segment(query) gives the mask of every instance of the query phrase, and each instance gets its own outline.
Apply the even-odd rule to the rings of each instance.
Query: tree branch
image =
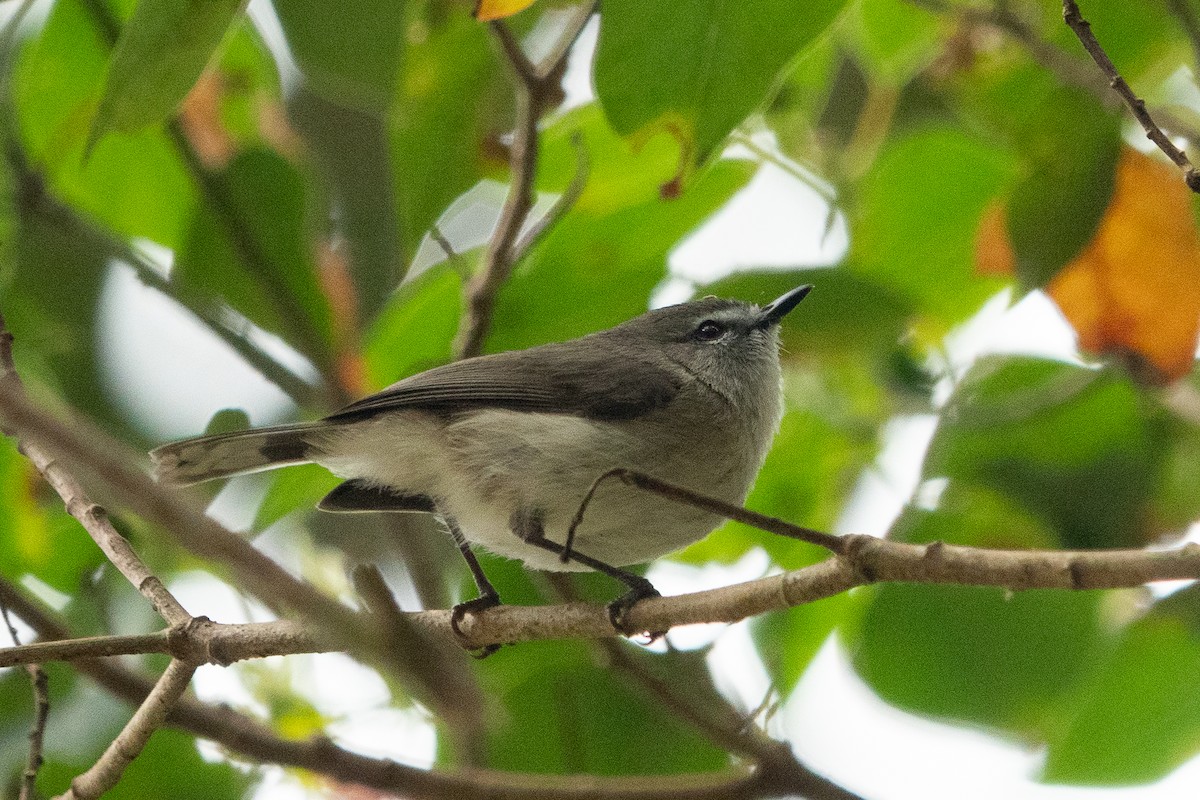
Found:
[[[1135,94],[1127,82],[1121,75],[1092,32],[1090,24],[1082,16],[1076,0],[1063,0],[1063,14],[1065,23],[1070,27],[1109,82],[1110,87],[1119,95],[1142,127],[1147,137],[1184,172],[1184,181],[1193,192],[1200,193],[1200,176],[1184,152],[1177,147],[1155,122],[1146,108],[1145,102]]]
[[[491,326],[497,294],[525,251],[521,248],[534,240],[530,237],[518,240],[534,203],[533,187],[538,163],[538,122],[545,111],[559,99],[558,85],[570,51],[595,9],[595,2],[582,7],[547,57],[537,65],[530,61],[503,20],[491,23],[491,28],[517,78],[516,93],[516,126],[510,151],[511,185],[496,227],[485,248],[479,270],[464,288],[466,307],[455,348],[459,359],[479,355]]]
[[[252,761],[307,769],[344,781],[419,800],[543,800],[549,796],[566,800],[683,800],[693,797],[703,800],[748,800],[769,795],[761,776],[745,771],[649,778],[593,778],[586,776],[534,776],[487,770],[452,773],[422,770],[385,759],[368,757],[342,749],[322,736],[303,741],[283,740],[263,724],[228,707],[216,706],[183,696],[170,711],[166,722],[197,737],[210,740]],[[117,662],[84,659],[75,666],[115,696],[132,703],[142,703],[153,689],[152,680]],[[20,589],[0,577],[0,599],[45,639],[65,639],[72,635],[60,618]]]
[[[614,638],[595,640],[593,647],[607,663],[681,720],[690,725],[720,748],[749,760],[755,765],[758,775],[779,794],[797,794],[809,800],[863,800],[857,796],[812,771],[797,758],[788,744],[771,738],[749,719],[745,718],[708,683],[709,693],[689,687],[689,691],[681,691],[668,680],[661,679],[647,663],[656,657],[637,652]],[[548,576],[560,599],[574,601],[579,597],[566,573],[555,573]]]
[[[49,692],[48,675],[39,663],[26,664],[26,670],[30,677],[34,703],[34,720],[28,735],[29,747],[25,768],[22,773],[18,798],[22,800],[35,800],[37,775],[43,763],[44,736],[49,712]],[[0,613],[14,646],[20,647],[20,638],[10,618],[7,604],[0,598]]]
[[[856,586],[886,582],[994,587],[1014,591],[1037,589],[1093,590],[1138,587],[1155,581],[1200,579],[1200,545],[1191,543],[1177,549],[1161,551],[1131,550],[1066,551],[987,549],[941,543],[910,544],[861,535],[843,535],[843,553],[812,566],[777,575],[705,591],[642,600],[629,611],[632,628],[665,631],[681,625],[736,622],[749,617],[833,596]],[[595,639],[615,636],[605,605],[575,602],[548,606],[503,605],[467,616],[459,625],[468,647],[552,639]],[[220,625],[198,617],[194,624],[216,627],[199,633],[211,653],[206,659],[215,663],[280,654],[327,652],[352,646],[341,638],[332,639],[322,629],[285,622]],[[61,650],[27,650],[35,645],[0,651],[0,665],[124,652],[161,652],[177,654],[182,644],[136,637],[124,641],[131,649],[121,651],[112,637],[104,637]],[[448,609],[405,613],[415,629],[453,641]],[[24,613],[14,606],[14,612],[28,621]]]
[[[18,447],[30,460],[42,476],[61,497],[69,513],[78,520],[104,554],[142,595],[148,599],[162,618],[170,625],[188,620],[192,617],[148,568],[125,539],[113,527],[104,509],[90,500],[79,483],[54,457],[35,440],[18,436]],[[0,390],[25,402],[24,389],[15,370],[12,352],[12,337],[0,313]]]
[[[114,787],[120,779],[126,767],[141,753],[153,732],[163,725],[171,708],[185,692],[196,669],[196,665],[176,659],[171,662],[162,676],[123,729],[93,766],[73,780],[69,790],[61,796],[62,800],[93,800]]]

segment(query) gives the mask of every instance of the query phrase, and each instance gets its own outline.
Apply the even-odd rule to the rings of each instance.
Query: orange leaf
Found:
[[[481,21],[490,21],[511,16],[531,6],[536,0],[478,0],[474,14],[475,18]]]
[[[1007,234],[1005,218],[1005,209],[1002,203],[994,201],[985,208],[976,234],[975,247],[975,274],[982,276],[1010,276],[1015,274],[1015,256]]]
[[[1077,332],[1081,350],[1123,358],[1147,382],[1164,383],[1183,377],[1190,371],[1195,355],[1200,324],[1200,240],[1191,209],[1192,197],[1176,170],[1135,151],[1126,148],[1118,165],[1113,198],[1090,245],[1049,283],[1047,291]]]

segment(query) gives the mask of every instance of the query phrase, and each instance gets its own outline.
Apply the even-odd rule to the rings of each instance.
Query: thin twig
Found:
[[[682,692],[669,681],[659,677],[626,645],[612,638],[593,641],[593,646],[607,663],[644,691],[655,701],[724,750],[749,760],[756,765],[756,774],[779,794],[796,794],[811,800],[863,800],[857,796],[809,769],[795,755],[786,743],[773,739],[745,718],[709,684],[697,692],[693,686]],[[565,572],[548,575],[551,584],[563,601],[578,601],[578,594]]]
[[[196,669],[196,664],[173,659],[162,676],[127,724],[93,766],[73,780],[69,790],[61,796],[62,800],[94,800],[117,784],[126,768],[143,750],[153,732],[163,725],[171,708],[185,692]]]
[[[149,569],[126,540],[111,523],[104,509],[91,501],[77,480],[37,439],[18,435],[19,448],[62,499],[68,512],[77,519],[109,560],[143,596],[148,599],[162,618],[170,625],[187,621],[191,616]],[[12,335],[6,328],[4,317],[0,313],[0,390],[24,401],[24,391],[15,369],[12,352]],[[14,435],[12,431],[4,431],[9,435]]]
[[[586,186],[590,171],[590,159],[582,133],[577,130],[572,133],[571,142],[576,154],[576,170],[570,183],[546,213],[530,226],[528,231],[518,240],[514,247],[518,262],[522,255],[530,251],[543,237],[552,228],[574,207]]]
[[[707,705],[702,709],[692,698],[680,692],[669,682],[656,675],[637,661],[626,645],[613,639],[597,641],[597,646],[603,650],[610,664],[680,718],[687,722],[720,747],[755,762],[757,774],[779,794],[797,795],[810,800],[863,800],[859,796],[811,770],[798,759],[788,744],[771,738],[755,725],[749,724],[727,703]]]
[[[385,643],[395,655],[395,662],[407,665],[407,685],[419,701],[429,706],[446,723],[455,736],[456,752],[462,753],[470,763],[477,763],[483,756],[484,695],[467,664],[468,659],[458,644],[415,625],[411,618],[401,610],[377,567],[370,565],[360,565],[351,572],[355,589],[378,621]]]
[[[569,561],[577,528],[582,522],[588,508],[600,486],[608,480],[618,480],[627,485],[656,494],[673,501],[705,510],[774,534],[807,542],[824,548],[834,553],[842,553],[846,542],[844,538],[802,527],[725,502],[633,470],[621,468],[615,468],[599,476],[590,486],[568,528],[564,549],[559,559],[564,563]]]
[[[43,755],[45,731],[50,707],[48,675],[39,663],[28,663],[25,668],[30,677],[33,694],[34,708],[34,719],[28,736],[29,748],[25,768],[22,773],[18,798],[22,800],[34,800],[36,796],[36,785],[37,777],[44,760]],[[9,615],[8,605],[0,598],[0,615],[16,648],[21,646],[19,635]]]
[[[1184,152],[1176,146],[1155,122],[1147,110],[1145,102],[1135,94],[1127,82],[1121,75],[1092,32],[1090,24],[1083,18],[1075,0],[1063,0],[1063,16],[1065,22],[1077,36],[1084,48],[1096,63],[1114,91],[1120,96],[1144,130],[1147,137],[1183,171],[1185,182],[1192,191],[1200,194],[1200,176]]]
[[[558,97],[558,84],[572,46],[594,12],[595,3],[587,3],[573,18],[549,55],[537,64],[531,62],[504,21],[491,22],[491,28],[517,78],[515,92],[516,126],[510,151],[511,185],[496,227],[485,248],[479,270],[464,288],[466,308],[457,338],[456,351],[459,358],[468,358],[479,354],[490,329],[497,295],[524,251],[520,249],[520,233],[534,205],[533,189],[538,160],[538,123],[542,115]]]

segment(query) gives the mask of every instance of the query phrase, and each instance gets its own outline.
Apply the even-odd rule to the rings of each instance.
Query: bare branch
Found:
[[[410,616],[401,611],[378,569],[371,565],[358,565],[352,574],[356,590],[366,603],[368,610],[378,618],[386,647],[392,652],[394,663],[406,665],[407,686],[415,691],[416,698],[427,705],[444,720],[455,736],[458,751],[468,758],[468,763],[475,763],[483,757],[483,743],[484,695],[467,664],[467,658],[457,642],[415,625]]]
[[[64,501],[67,511],[77,519],[106,556],[138,591],[149,600],[162,618],[169,624],[184,622],[191,616],[152,573],[124,538],[115,530],[103,508],[92,502],[76,479],[45,449],[36,441],[21,436],[18,440],[19,447]],[[24,391],[14,367],[12,351],[12,335],[7,330],[3,317],[0,313],[0,391],[24,401]]]
[[[456,352],[459,358],[475,356],[482,352],[484,342],[491,326],[497,294],[510,275],[521,255],[518,239],[534,203],[533,187],[538,163],[538,122],[543,114],[559,97],[558,83],[569,52],[594,10],[596,4],[590,3],[581,8],[547,58],[535,65],[529,60],[504,21],[493,22],[491,28],[518,80],[515,91],[516,125],[509,157],[512,180],[498,223],[485,248],[479,270],[464,288],[466,309],[457,339]]]
[[[94,800],[117,784],[128,765],[141,753],[153,732],[163,725],[171,708],[186,691],[197,665],[173,659],[167,669],[125,727],[92,767],[72,781],[70,789],[61,796],[62,800]]]
[[[1185,182],[1192,191],[1200,194],[1200,177],[1185,153],[1177,147],[1155,122],[1147,110],[1145,102],[1135,94],[1127,82],[1121,75],[1092,32],[1090,24],[1083,18],[1075,0],[1063,0],[1063,14],[1065,23],[1070,27],[1106,78],[1114,91],[1120,96],[1144,130],[1148,138],[1184,172]]]
[[[49,692],[48,675],[38,662],[25,665],[27,672],[30,676],[34,702],[34,718],[28,737],[30,743],[25,768],[22,773],[18,800],[34,800],[36,796],[36,782],[38,773],[43,763],[44,736],[49,712]],[[20,639],[16,629],[11,620],[7,604],[0,598],[0,615],[15,646],[20,647]]]
[[[344,781],[419,800],[544,800],[548,795],[565,800],[683,800],[687,798],[740,800],[767,796],[761,776],[744,771],[644,779],[616,779],[577,777],[533,776],[485,770],[456,773],[426,771],[381,758],[373,758],[347,751],[320,736],[304,741],[282,739],[263,724],[236,711],[182,697],[170,711],[167,722],[198,737],[214,741],[230,751],[254,761],[308,769]],[[75,666],[115,696],[132,703],[142,703],[154,687],[152,680],[114,661],[81,660]],[[0,577],[0,598],[45,639],[67,639],[71,634],[59,617],[18,588]]]

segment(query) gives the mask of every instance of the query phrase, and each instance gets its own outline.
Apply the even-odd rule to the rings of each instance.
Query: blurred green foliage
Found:
[[[912,499],[889,529],[897,540],[1016,548],[1144,547],[1181,535],[1200,513],[1200,447],[1189,379],[1170,390],[1145,386],[1113,364],[994,354],[969,365],[948,364],[946,336],[1005,288],[1020,296],[1050,283],[1090,241],[1111,199],[1124,117],[1080,75],[1096,77],[1054,3],[1012,0],[988,24],[988,3],[883,0],[729,3],[605,0],[584,96],[540,121],[535,189],[542,210],[580,179],[583,193],[521,257],[498,296],[488,351],[525,347],[605,328],[646,310],[679,244],[728,206],[763,170],[780,168],[833,202],[826,223],[845,221],[850,241],[844,258],[814,267],[811,252],[780,268],[749,264],[692,290],[765,302],[803,281],[817,288],[784,328],[787,415],[748,506],[805,526],[837,530],[896,422],[918,415],[937,420]],[[172,304],[265,340],[307,359],[327,398],[352,397],[453,358],[464,292],[509,182],[516,81],[501,48],[466,0],[349,3],[273,0],[278,24],[256,25],[236,2],[56,0],[46,15],[1,36],[0,306],[15,337],[17,364],[34,398],[88,417],[138,447],[154,425],[122,404],[103,375],[139,369],[113,360],[104,315],[140,313],[103,304],[115,263],[130,264]],[[1194,587],[1162,600],[1145,595],[886,585],[755,619],[749,629],[777,702],[786,700],[833,632],[870,688],[894,706],[1044,747],[1046,782],[1119,785],[1155,781],[1200,751],[1200,638]],[[574,641],[508,647],[473,668],[489,699],[483,766],[538,773],[655,774],[722,770],[732,758]],[[138,602],[9,441],[0,443],[0,576],[61,591],[81,634],[154,621],[119,611]],[[368,549],[406,575],[424,599],[471,596],[453,549],[400,541],[401,528],[378,521],[316,519],[311,508],[336,479],[310,466],[271,474],[245,516],[316,573],[331,544],[372,536]],[[1184,29],[1162,3],[1090,0],[1083,9],[1113,59],[1138,91],[1184,119],[1200,117],[1195,99],[1166,94],[1164,80],[1194,66]],[[39,786],[51,795],[97,758],[129,712],[67,668],[53,665],[50,743]],[[200,756],[188,736],[160,730],[112,796],[235,797],[261,776]],[[801,569],[825,554],[733,523],[674,557],[683,564],[733,564],[760,548],[779,569]],[[0,786],[21,769],[32,704],[23,672],[0,671]],[[327,719],[283,679],[246,682],[280,733],[312,732]],[[637,656],[697,703],[720,704],[704,649]],[[1015,275],[983,275],[975,268],[981,218],[1003,208],[1015,258]],[[534,56],[550,51],[570,3],[543,0],[507,23]],[[117,519],[165,580],[205,565],[173,550],[139,520]],[[483,564],[509,602],[552,601],[542,578],[487,555]],[[612,582],[588,574],[577,585],[588,599],[611,600]],[[466,757],[442,737],[438,766],[461,767]],[[304,397],[290,413],[301,419],[331,411]],[[134,256],[148,245],[171,256],[161,265]],[[1012,36],[1014,18],[1040,51]]]

